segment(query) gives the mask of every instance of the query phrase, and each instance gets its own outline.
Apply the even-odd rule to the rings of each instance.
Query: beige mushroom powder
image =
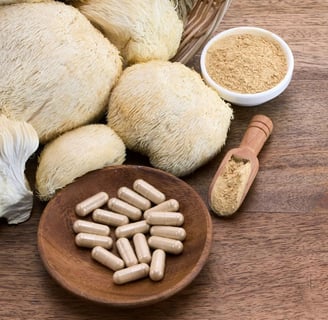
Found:
[[[209,49],[206,58],[206,68],[211,78],[220,85],[226,89],[242,93],[256,93],[265,91],[271,89],[281,81],[285,76],[287,72],[287,60],[283,51],[278,42],[259,35],[244,33],[246,34],[235,34],[227,36],[215,42]]]

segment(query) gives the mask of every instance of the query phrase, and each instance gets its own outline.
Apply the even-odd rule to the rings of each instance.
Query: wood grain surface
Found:
[[[218,30],[245,25],[251,25],[265,28],[277,33],[290,45],[295,57],[295,70],[291,84],[283,94],[269,103],[253,108],[234,107],[234,118],[225,147],[217,157],[191,175],[184,178],[206,202],[209,185],[225,152],[238,145],[251,118],[259,113],[269,116],[274,123],[274,130],[259,155],[260,169],[251,189],[237,215],[231,219],[223,219],[213,216],[213,243],[207,264],[195,280],[185,289],[166,300],[151,306],[134,309],[122,309],[112,308],[86,301],[71,294],[55,282],[45,269],[40,259],[37,246],[37,236],[38,224],[45,204],[35,200],[32,217],[25,224],[10,227],[2,220],[0,224],[0,320],[34,319],[38,320],[53,319],[68,320],[83,319],[87,320],[104,319],[256,319],[327,319],[328,315],[328,93],[328,1],[277,1],[234,0]],[[27,170],[29,179],[33,186],[37,158],[36,154],[29,162]],[[129,152],[127,163],[147,164],[147,160]],[[190,65],[199,70],[199,53]]]
[[[78,179],[56,195],[49,203],[43,212],[39,223],[38,234],[38,247],[41,259],[49,272],[61,285],[74,294],[92,301],[118,307],[132,307],[150,305],[163,300],[179,292],[192,282],[202,269],[208,258],[212,242],[212,221],[207,208],[203,201],[190,185],[172,175],[160,170],[144,166],[123,165],[119,166],[109,167],[91,172]],[[155,282],[148,278],[120,286],[113,283],[113,272],[102,266],[91,258],[91,250],[77,247],[74,242],[73,222],[79,219],[92,221],[91,215],[81,218],[76,215],[75,208],[77,204],[95,194],[106,191],[110,198],[115,197],[119,188],[125,186],[132,188],[133,184],[137,179],[143,179],[163,192],[167,199],[176,199],[179,204],[179,210],[184,216],[183,227],[187,234],[186,239],[183,243],[183,251],[180,255],[167,254],[165,261],[165,278],[161,281]],[[115,229],[112,225],[110,235],[114,243],[110,251],[117,255]],[[102,209],[109,209],[105,204]],[[147,238],[150,233],[146,233]]]

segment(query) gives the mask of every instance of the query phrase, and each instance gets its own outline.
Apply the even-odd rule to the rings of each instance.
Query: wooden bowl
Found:
[[[41,258],[48,272],[62,286],[74,294],[92,301],[118,307],[130,307],[148,305],[161,301],[173,295],[187,286],[199,274],[209,255],[212,238],[212,222],[206,205],[193,188],[183,181],[172,175],[154,168],[142,166],[123,165],[110,167],[91,172],[61,190],[47,205],[41,217],[38,232],[38,246]],[[184,244],[184,252],[177,256],[167,255],[165,274],[163,281],[155,282],[147,278],[122,285],[113,284],[112,276],[113,272],[95,261],[91,257],[91,250],[77,247],[74,242],[75,235],[72,226],[77,217],[74,210],[76,204],[98,192],[105,191],[112,197],[117,196],[117,190],[122,186],[132,187],[133,182],[138,178],[142,178],[163,192],[168,199],[173,198],[179,201],[180,205],[179,211],[183,213],[185,218],[184,227],[187,234]]]

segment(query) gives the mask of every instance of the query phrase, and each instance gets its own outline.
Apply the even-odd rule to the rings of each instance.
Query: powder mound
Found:
[[[287,59],[281,47],[278,42],[262,36],[244,33],[244,34],[227,36],[213,43],[209,49],[206,59],[206,66],[209,74],[213,80],[222,86],[230,90],[242,93],[259,93],[271,89],[283,79],[287,72]]]
[[[94,121],[103,116],[111,89],[122,71],[122,63],[117,49],[74,7],[54,1],[42,3],[25,3],[0,6],[0,66],[0,112],[12,119],[26,121],[33,125],[39,136],[41,143],[45,143],[64,132],[87,123]]]
[[[239,208],[249,177],[251,173],[251,163],[247,160],[237,158],[232,156],[227,163],[221,175],[217,179],[214,184],[211,195],[211,207],[213,211],[219,215],[224,216],[229,216],[233,214]]]
[[[125,69],[122,74],[110,97],[107,118],[108,124],[121,137],[128,148],[148,156],[152,165],[177,176],[187,175],[211,159],[219,151],[225,142],[232,117],[232,109],[218,95],[215,91],[205,85],[199,74],[180,63],[175,63],[164,61],[152,61],[147,63],[137,64]]]

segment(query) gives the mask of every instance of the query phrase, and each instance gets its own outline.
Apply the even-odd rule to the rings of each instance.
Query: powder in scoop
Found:
[[[265,91],[271,89],[283,79],[287,72],[287,59],[281,47],[277,41],[258,35],[245,33],[236,35],[227,36],[215,42],[209,49],[206,58],[206,67],[211,78],[220,85],[230,90],[242,93],[256,93]]]
[[[251,172],[251,165],[250,161],[232,156],[227,163],[222,173],[216,180],[212,189],[211,196],[211,207],[213,211],[221,216],[228,216],[232,214],[237,210],[239,206],[248,180]]]

